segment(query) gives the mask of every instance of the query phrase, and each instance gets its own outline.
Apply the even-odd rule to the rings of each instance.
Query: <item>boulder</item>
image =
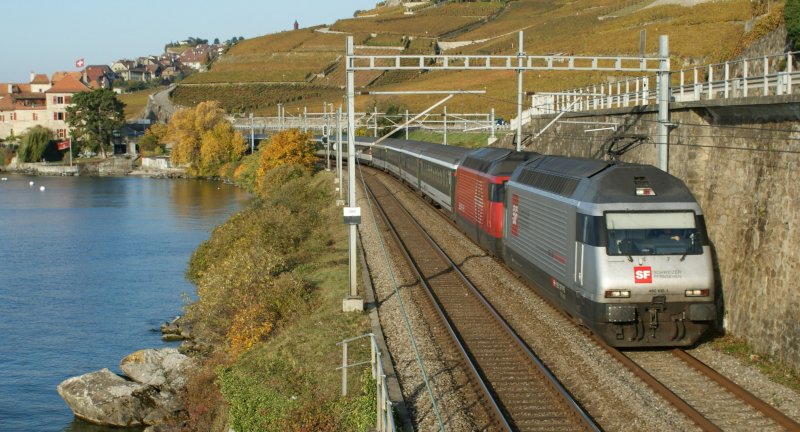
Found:
[[[190,364],[190,358],[173,348],[163,348],[161,349],[146,349],[137,351],[124,358],[120,363],[120,367],[125,374],[137,383],[162,387],[166,386],[176,390],[185,387],[186,382],[185,371]]]
[[[153,396],[158,393],[153,387],[130,381],[123,378],[107,369],[102,370],[67,379],[58,385],[57,390],[76,416],[90,422],[103,425],[122,427],[127,426],[141,426],[145,417],[149,415],[154,408]]]

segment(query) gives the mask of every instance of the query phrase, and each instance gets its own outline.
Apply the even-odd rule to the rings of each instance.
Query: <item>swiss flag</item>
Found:
[[[75,65],[76,68],[83,68],[85,63],[84,58],[79,58],[81,59],[76,60]]]
[[[70,146],[70,140],[68,139],[69,140],[58,142],[57,144],[57,148],[59,151],[68,149]]]

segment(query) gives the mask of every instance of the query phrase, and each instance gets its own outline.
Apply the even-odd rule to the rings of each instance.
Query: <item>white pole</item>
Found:
[[[343,185],[342,172],[343,174],[342,165],[342,124],[341,120],[342,114],[342,105],[340,104],[338,108],[337,115],[337,167],[338,175],[339,197],[340,200],[343,200]]]
[[[349,193],[349,207],[353,208],[357,206],[356,197],[356,178],[355,173],[356,169],[355,144],[355,72],[352,68],[352,65],[348,64],[347,77],[348,128],[348,161]],[[349,298],[357,298],[356,267],[356,224],[349,224],[349,253],[350,283]],[[347,62],[351,61],[350,57],[354,55],[354,51],[353,36],[347,36]]]
[[[496,123],[495,116],[495,109],[491,108],[490,120],[491,126],[491,138],[493,142],[495,138]]]
[[[523,55],[524,57],[523,48],[523,33],[521,30],[519,33],[518,68],[518,87],[517,110],[517,118],[518,122],[517,129],[516,150],[521,152],[522,128],[522,114],[523,92]]]
[[[251,150],[251,154],[255,153],[254,152],[254,130],[253,117],[253,113],[250,113],[250,132]]]
[[[409,121],[409,111],[407,110],[405,110],[405,139],[408,140],[409,138],[409,129],[408,125]]]
[[[668,148],[669,140],[669,131],[668,124],[669,120],[670,72],[670,68],[668,44],[668,35],[661,35],[659,51],[660,64],[658,74],[659,78],[658,99],[658,125],[657,132],[658,144],[658,157],[659,169],[669,173],[669,152]]]

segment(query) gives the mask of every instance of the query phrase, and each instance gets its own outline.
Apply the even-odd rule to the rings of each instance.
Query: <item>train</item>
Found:
[[[397,139],[379,141],[357,138],[358,161],[394,175],[441,209],[469,238],[510,267],[546,300],[608,343],[617,348],[690,346],[715,328],[718,314],[711,249],[702,210],[683,181],[653,166],[604,160],[550,155],[490,147],[474,149]]]

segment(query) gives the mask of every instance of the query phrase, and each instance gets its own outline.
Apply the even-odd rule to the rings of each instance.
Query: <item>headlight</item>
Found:
[[[694,289],[692,290],[686,290],[685,292],[685,296],[688,297],[708,297],[709,295],[709,290],[707,289]]]
[[[631,294],[632,293],[628,290],[609,290],[605,291],[605,298],[630,298]]]

